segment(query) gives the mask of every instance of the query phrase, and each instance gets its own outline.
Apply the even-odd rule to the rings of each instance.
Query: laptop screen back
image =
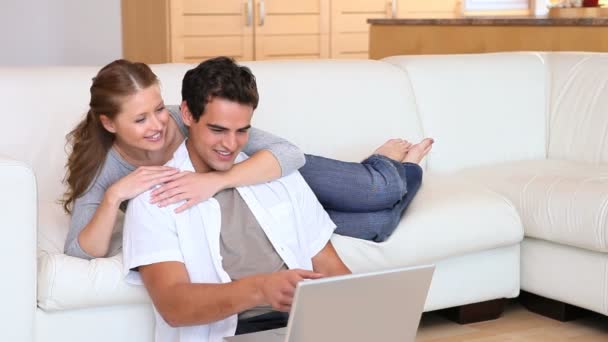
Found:
[[[434,266],[417,267],[320,279],[300,282],[297,288],[289,321],[286,342],[330,342],[341,341],[358,342],[381,341],[414,341],[434,269]]]

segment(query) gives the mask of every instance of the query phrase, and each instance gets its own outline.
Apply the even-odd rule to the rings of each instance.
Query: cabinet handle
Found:
[[[253,17],[253,0],[248,0],[246,6],[246,26],[248,27],[252,25]]]
[[[259,26],[263,26],[265,21],[265,14],[266,16],[265,9],[265,4],[264,0],[260,0],[259,5],[259,16],[260,14],[259,22]]]
[[[391,18],[396,18],[397,16],[397,1],[399,0],[391,0]]]

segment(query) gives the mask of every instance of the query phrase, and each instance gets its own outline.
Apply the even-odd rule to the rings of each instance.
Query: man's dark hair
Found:
[[[186,72],[182,84],[182,101],[185,101],[196,123],[203,114],[206,106],[213,98],[217,97],[236,102],[245,105],[249,105],[256,109],[259,101],[259,97],[255,77],[249,68],[237,65],[232,58],[225,57],[218,57],[204,61],[196,67]]]

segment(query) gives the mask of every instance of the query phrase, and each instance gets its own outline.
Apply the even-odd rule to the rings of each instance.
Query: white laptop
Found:
[[[314,280],[306,280],[299,283],[296,289],[287,327],[224,338],[228,342],[338,342],[342,341],[355,342],[384,341],[414,342],[415,337],[434,270],[434,266],[430,265],[326,278]]]

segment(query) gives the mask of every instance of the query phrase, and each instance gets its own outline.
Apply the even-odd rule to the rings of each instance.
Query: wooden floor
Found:
[[[464,325],[460,325],[449,321],[433,313],[428,313],[423,315],[416,342],[453,342],[460,341],[483,342],[497,342],[507,341],[512,342],[551,341],[571,341],[608,342],[608,317],[597,314],[573,321],[564,323],[530,312],[517,303],[513,303],[508,305],[502,317],[496,320]]]

